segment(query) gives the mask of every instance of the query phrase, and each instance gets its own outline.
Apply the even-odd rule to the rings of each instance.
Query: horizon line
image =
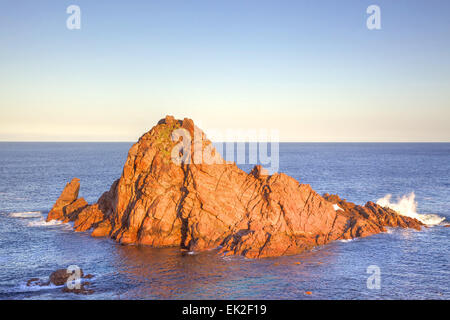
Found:
[[[391,143],[393,144],[404,143],[450,143],[450,141],[280,141],[277,143]],[[119,141],[121,140],[113,141],[94,141],[86,141],[66,140],[62,141],[48,140],[0,140],[0,143],[135,143],[139,140],[133,141]],[[272,143],[272,141],[210,141],[213,143]]]

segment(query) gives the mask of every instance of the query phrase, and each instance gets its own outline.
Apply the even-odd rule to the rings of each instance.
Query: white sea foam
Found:
[[[337,241],[339,241],[345,243],[350,242],[355,240],[355,238],[351,239],[342,239]]]
[[[397,198],[397,202],[391,200],[393,195],[388,194],[384,197],[377,200],[377,204],[382,206],[387,207],[396,211],[401,215],[417,219],[418,220],[427,225],[436,225],[440,223],[446,219],[435,214],[423,214],[417,213],[417,203],[415,200],[415,196],[414,191],[408,195],[405,195],[398,199]]]
[[[58,220],[52,220],[47,222],[42,216],[41,219],[30,221],[27,225],[30,227],[41,227],[56,226],[61,225],[70,227],[72,226],[68,223],[63,222]]]
[[[10,217],[21,218],[37,218],[42,217],[42,213],[39,211],[33,211],[29,212],[18,212],[10,213],[9,215]]]
[[[50,283],[48,277],[39,280],[46,284],[45,285],[41,285],[34,283],[33,283],[29,286],[25,283],[21,283],[19,286],[19,292],[34,291],[50,290],[53,289],[63,288],[67,285],[66,284],[60,285],[56,285],[52,283]],[[96,280],[96,277],[94,277],[90,279],[79,279],[82,284],[88,283],[87,282]]]
[[[25,284],[21,284],[19,287],[19,291],[23,292],[30,291],[38,291],[55,289],[59,288],[63,288],[65,285],[56,286],[56,285],[49,283],[51,284],[41,286],[37,285],[34,285],[28,286]]]

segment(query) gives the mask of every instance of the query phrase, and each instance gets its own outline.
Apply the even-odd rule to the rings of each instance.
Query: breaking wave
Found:
[[[37,218],[42,217],[42,213],[39,211],[33,211],[29,212],[18,212],[10,213],[9,215],[10,217],[21,218]]]
[[[418,220],[427,225],[436,225],[440,223],[446,219],[435,214],[423,214],[417,213],[417,203],[415,200],[415,196],[414,191],[408,195],[405,195],[398,199],[397,198],[397,202],[391,200],[393,195],[388,194],[382,198],[377,200],[377,204],[382,206],[387,207],[396,211],[401,215],[417,219]]]
[[[47,222],[45,219],[45,217],[41,211],[25,211],[21,212],[17,212],[9,213],[9,217],[22,219],[23,223],[30,227],[45,227],[60,226],[67,230],[72,229],[73,225],[68,222],[63,222],[58,220],[54,220]]]
[[[344,239],[339,240],[337,241],[345,243],[353,241],[357,238],[352,238],[354,239]]]
[[[41,219],[30,221],[27,225],[30,227],[41,227],[56,226],[61,225],[70,227],[72,226],[68,223],[63,222],[58,220],[52,220],[47,222],[42,216]]]

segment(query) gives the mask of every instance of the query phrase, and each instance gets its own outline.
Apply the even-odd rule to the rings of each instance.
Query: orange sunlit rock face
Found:
[[[88,206],[78,199],[79,181],[75,178],[66,187],[49,214],[48,220],[54,219],[73,221],[76,232],[93,229],[92,236],[108,236],[123,244],[139,244],[161,247],[177,246],[184,250],[198,251],[221,247],[220,252],[256,258],[295,254],[335,240],[366,236],[385,231],[385,226],[421,229],[422,223],[417,220],[399,215],[394,211],[369,202],[363,207],[345,201],[334,195],[319,195],[309,185],[300,183],[293,178],[282,173],[269,174],[258,165],[248,174],[237,167],[236,163],[227,163],[214,150],[204,134],[190,119],[177,120],[168,115],[135,143],[129,151],[122,175],[100,198],[96,204]],[[190,148],[179,149],[181,153],[188,151],[192,160],[199,155],[194,155],[195,150],[207,151],[215,157],[214,165],[194,161],[177,163],[172,160],[172,152],[179,142],[172,139],[172,132],[181,128],[190,134],[192,139]],[[194,139],[194,135],[200,133],[201,142]]]

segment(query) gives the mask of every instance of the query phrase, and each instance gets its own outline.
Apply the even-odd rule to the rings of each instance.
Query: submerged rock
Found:
[[[75,231],[83,231],[93,229],[92,236],[108,236],[123,244],[142,244],[158,247],[176,246],[189,251],[199,251],[219,247],[223,253],[241,255],[251,258],[258,258],[294,254],[335,240],[366,236],[385,231],[385,226],[421,228],[422,223],[417,220],[401,216],[394,211],[369,202],[363,207],[342,200],[337,196],[319,195],[309,185],[300,183],[293,178],[282,173],[270,174],[258,165],[248,174],[237,167],[235,163],[225,162],[202,131],[189,119],[177,120],[168,115],[135,143],[129,151],[122,175],[100,198],[97,203],[80,209],[81,204],[74,206],[79,187],[78,178],[67,185],[51,212],[53,218],[74,221]],[[181,138],[171,139],[175,129],[183,129],[187,135]],[[181,139],[189,139],[188,147],[177,148]],[[184,160],[174,162],[174,149]]]

